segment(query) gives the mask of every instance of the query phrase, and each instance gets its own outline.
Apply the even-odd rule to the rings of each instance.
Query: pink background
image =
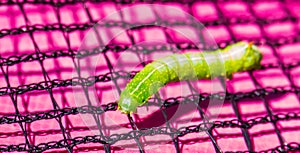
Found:
[[[263,54],[263,66],[270,64],[277,67],[235,74],[232,80],[227,81],[227,91],[233,93],[242,92],[246,93],[261,88],[273,88],[282,87],[290,89],[299,87],[300,70],[298,66],[285,71],[279,66],[299,62],[300,58],[299,54],[300,10],[300,1],[287,1],[259,1],[248,3],[243,1],[221,2],[216,3],[208,2],[196,2],[183,4],[179,3],[156,3],[175,7],[192,15],[201,22],[205,24],[208,31],[213,37],[218,45],[222,46],[226,42],[237,40],[254,41],[260,44],[259,48]],[[28,3],[22,4],[22,8],[16,4],[0,6],[0,32],[4,33],[8,29],[19,29],[20,33],[3,35],[0,39],[0,49],[1,61],[10,57],[32,54],[37,52],[48,53],[58,50],[77,50],[80,46],[89,29],[79,30],[73,25],[81,25],[100,20],[113,12],[123,8],[138,4],[118,4],[111,2],[80,3],[76,1],[75,4],[68,4],[59,7],[55,7],[49,4],[32,4]],[[69,139],[79,136],[86,136],[96,134],[89,130],[84,120],[91,115],[83,116],[78,115],[66,115],[55,119],[39,120],[29,123],[0,124],[0,144],[6,145],[26,143],[26,138],[31,145],[63,140],[64,136]],[[1,91],[8,89],[8,85],[13,87],[57,79],[64,80],[73,78],[75,65],[71,57],[60,57],[56,58],[43,59],[41,63],[37,60],[19,63],[9,66],[1,66],[0,81]],[[17,109],[22,116],[31,113],[46,112],[54,109],[54,101],[60,108],[79,107],[74,98],[74,93],[84,97],[83,90],[79,88],[74,91],[72,86],[52,88],[52,98],[47,90],[35,90],[12,96],[6,95],[1,95],[1,107],[0,116],[15,114]],[[226,100],[216,121],[228,121],[237,118],[237,114],[245,121],[258,117],[262,117],[272,114],[294,112],[300,112],[299,96],[295,93],[291,92],[282,95],[278,95],[268,98],[242,99],[237,102],[238,113],[234,113],[233,104]],[[274,124],[272,122],[255,125],[248,130],[254,151],[268,150],[280,146],[280,138],[285,143],[300,142],[300,121],[291,119],[286,121],[279,121]],[[171,31],[167,31],[160,27],[133,30],[128,33],[123,33],[113,40],[112,45],[131,45],[130,36],[136,43],[149,40],[166,42],[170,39],[176,43],[190,43],[186,38]],[[211,133],[222,151],[248,151],[241,128],[227,128],[214,128]],[[191,133],[179,138],[179,147],[182,152],[215,152],[214,148],[210,138],[205,132],[200,133]],[[95,92],[91,93],[92,99],[101,104],[111,103],[117,100],[114,86],[109,82],[98,82],[91,90],[95,87]],[[150,8],[145,7],[126,14],[123,18],[116,16],[116,21],[124,21],[128,23],[146,23],[157,18]],[[148,144],[145,148],[145,152],[160,152],[165,149],[169,152],[176,152],[175,148],[169,136],[161,135],[156,135],[145,139],[149,140],[156,139],[151,137],[168,137],[169,144]],[[103,120],[110,117],[116,124],[126,126],[127,133],[132,130],[126,116],[117,111],[103,113],[100,117]],[[138,152],[135,141],[121,141],[111,147],[111,152]],[[102,143],[87,143],[73,147],[73,152],[104,152]],[[109,69],[106,64],[104,55],[100,54],[95,76],[108,73]],[[183,30],[189,39],[198,40],[197,30],[187,26],[178,26],[177,28]],[[187,16],[177,12],[169,12],[161,10],[160,14],[164,14],[163,19],[168,20],[169,16],[176,16],[178,21],[188,21]],[[177,128],[190,125],[197,125],[203,121],[199,116],[191,116],[187,114],[184,118],[190,119],[190,122],[176,125]],[[30,32],[30,27],[47,25],[56,25],[57,29],[51,30],[38,30]],[[171,86],[165,90],[166,97],[178,97],[181,93],[173,92],[180,90]],[[210,92],[210,83],[206,81],[199,81],[200,92]],[[108,51],[107,56],[114,65],[118,62],[119,53]],[[128,55],[128,60],[120,63],[139,63],[136,54]],[[130,143],[135,150],[121,149],[117,145]],[[76,29],[71,31],[61,31],[59,25],[64,25]],[[115,26],[109,29],[111,33],[124,30],[121,27]],[[66,148],[50,149],[46,152],[66,152]],[[157,108],[150,105],[148,115]],[[118,130],[103,133],[107,136],[119,131]],[[152,53],[152,59],[161,54]],[[139,116],[143,120],[148,114],[143,114]],[[43,74],[43,69],[49,75],[45,78]],[[269,42],[279,42],[278,46],[273,45]],[[22,128],[26,129],[27,136],[22,132]],[[257,83],[255,84],[251,75],[256,79]],[[4,79],[8,73],[9,80]],[[279,135],[275,134],[276,130],[280,131]],[[61,132],[62,126],[65,132]],[[135,118],[137,125],[139,121]],[[81,104],[86,104],[84,100]]]

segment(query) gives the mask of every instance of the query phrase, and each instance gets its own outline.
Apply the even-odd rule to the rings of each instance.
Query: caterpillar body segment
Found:
[[[137,107],[146,103],[149,97],[156,93],[160,88],[170,82],[175,82],[185,80],[210,79],[221,75],[231,79],[233,73],[251,70],[260,68],[260,62],[262,58],[262,54],[259,52],[258,48],[250,43],[240,42],[229,46],[222,50],[218,50],[210,52],[189,53],[179,54],[174,54],[157,60],[145,66],[127,85],[121,94],[118,103],[118,109],[122,112],[128,114],[136,111]],[[225,70],[222,71],[222,66],[219,65],[221,61],[216,59],[217,55],[220,55],[225,65]]]

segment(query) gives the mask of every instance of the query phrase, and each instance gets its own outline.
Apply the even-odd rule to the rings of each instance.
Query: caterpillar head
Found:
[[[118,102],[118,109],[123,113],[128,114],[134,112],[136,112],[136,110],[139,105],[139,104],[135,97],[131,95],[129,91],[125,89],[122,93],[121,92],[120,98]]]

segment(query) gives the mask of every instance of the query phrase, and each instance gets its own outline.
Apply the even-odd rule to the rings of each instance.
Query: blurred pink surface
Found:
[[[250,23],[236,23],[229,26],[223,25],[212,25],[206,27],[217,43],[232,40],[232,36],[239,39],[250,40],[259,40],[263,42],[266,37],[272,39],[286,39],[299,36],[299,24],[291,21],[280,20],[288,16],[287,10],[299,18],[300,3],[285,3],[277,1],[271,2],[262,2],[258,1],[249,6],[246,2],[234,1],[236,2],[221,2],[216,5],[210,2],[195,2],[190,6],[177,3],[165,3],[165,5],[171,5],[190,13],[201,22],[211,22],[219,20],[218,11],[222,11],[222,17],[248,19]],[[78,3],[56,8],[46,4],[24,4],[23,8],[26,15],[25,17],[18,5],[6,5],[0,6],[0,30],[24,27],[38,24],[42,25],[57,24],[59,21],[57,17],[59,15],[61,19],[61,24],[83,24],[91,21],[82,3]],[[65,50],[69,48],[76,50],[80,47],[81,42],[88,30],[77,30],[70,32],[65,32],[57,30],[37,31],[32,33],[37,46],[33,42],[28,32],[15,35],[8,35],[0,38],[0,52],[2,58],[35,53],[37,47],[40,52],[49,52],[60,49]],[[21,114],[43,112],[53,109],[53,101],[46,90],[35,90],[18,95],[16,99],[17,103],[15,109],[12,99],[7,95],[1,97],[1,108],[0,115],[14,114],[16,107]],[[0,75],[0,87],[7,87],[4,74],[9,74],[9,83],[12,87],[45,81],[39,61],[33,61],[19,63],[12,66],[3,66]],[[40,120],[24,124],[28,133],[28,139],[31,144],[35,145],[52,141],[64,140],[58,120],[53,119]],[[254,71],[253,74],[262,88],[271,87],[290,87],[292,83],[299,87],[299,66],[290,71],[291,75],[291,81],[281,69],[275,68]],[[299,43],[281,45],[276,49],[265,43],[259,47],[264,56],[262,64],[292,63],[299,60]],[[243,151],[247,149],[241,130],[237,128],[218,128],[213,130],[213,134],[222,151]],[[256,125],[249,130],[255,151],[265,150],[279,146],[280,144],[273,125],[270,123]],[[60,57],[55,59],[51,58],[42,61],[50,80],[58,79],[63,80],[72,78],[75,66],[70,57]],[[189,134],[180,138],[180,147],[183,152],[215,152],[214,148],[208,136],[203,132]],[[274,113],[297,112],[300,108],[298,96],[292,92],[281,96],[270,99],[266,102]],[[79,115],[65,115],[61,119],[67,133],[72,137],[94,135],[83,120],[92,116],[87,115],[83,117]],[[263,101],[255,99],[237,103],[242,119],[247,120],[268,114]],[[77,107],[74,98],[74,93],[84,97],[82,89],[74,90],[71,86],[53,88],[53,97],[60,108],[71,107]],[[25,143],[25,139],[19,124],[0,124],[0,144],[16,144]],[[93,21],[97,21],[117,10],[130,5],[115,4],[110,2],[92,3],[88,2],[84,4],[88,9]],[[234,74],[233,80],[227,81],[227,91],[232,92],[248,92],[257,89],[249,76],[249,72]],[[300,122],[295,120],[277,122],[277,126],[286,142],[300,142],[300,128]],[[106,83],[100,82],[95,85],[96,90],[92,98],[102,104],[106,104],[117,100],[117,94],[112,94],[114,88],[111,82]],[[138,42],[153,40],[166,42],[167,38],[162,28],[147,28],[133,31],[134,40]],[[132,16],[127,14],[123,18],[129,23],[155,20],[155,16],[151,9],[146,8],[131,12]],[[127,132],[131,130],[128,124],[127,117],[119,112],[108,112],[102,115],[102,119],[109,118],[117,124],[126,126]],[[216,120],[223,121],[237,118],[230,102],[225,102],[219,116]],[[93,152],[104,152],[102,144],[88,143],[74,147],[74,152],[82,152],[86,150]],[[175,148],[170,138],[167,138],[171,141],[167,144],[157,144],[154,148],[145,149],[146,152],[160,152],[165,149],[169,152],[175,152]],[[99,55],[99,59],[95,75],[105,74],[109,72],[103,55]],[[131,44],[128,34],[123,33],[114,40],[113,44]],[[197,33],[191,27],[180,27],[190,39],[197,39]],[[166,89],[165,97],[173,97],[180,96],[179,89],[170,87]],[[168,30],[174,42],[189,42],[185,37]],[[258,16],[263,20],[279,20],[275,23],[270,23],[261,28],[256,22]],[[200,81],[200,91],[209,93],[209,83],[205,81]],[[120,54],[108,52],[109,59],[115,65]],[[187,20],[184,15],[173,12],[163,12],[168,19],[168,13],[178,15],[178,22]],[[132,54],[127,62],[137,63],[139,61],[136,55]],[[190,125],[198,125],[201,117],[197,116],[191,120]],[[113,152],[132,152],[132,150],[117,150]],[[46,151],[67,151],[63,149],[51,149]],[[149,106],[149,112],[154,112],[156,108]],[[123,30],[114,27],[109,30]],[[136,147],[135,141],[129,141]],[[141,114],[141,119],[148,114]],[[178,127],[185,126],[178,123]],[[104,133],[108,136],[113,133]],[[122,141],[117,144],[127,143]],[[117,16],[115,20],[121,20]],[[253,17],[252,11],[256,14]],[[276,56],[272,49],[275,49]],[[111,149],[114,150],[114,144]]]

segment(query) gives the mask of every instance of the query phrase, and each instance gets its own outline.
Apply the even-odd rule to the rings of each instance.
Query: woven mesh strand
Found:
[[[205,106],[199,108],[197,116],[184,125],[176,128],[167,124],[157,127],[146,125],[142,128],[141,122],[138,117],[122,115],[120,119],[128,129],[127,133],[108,133],[106,128],[114,128],[106,125],[105,117],[120,113],[117,109],[116,100],[113,96],[111,84],[114,80],[122,79],[134,76],[136,72],[115,71],[111,65],[115,63],[117,55],[132,47],[134,43],[153,37],[152,33],[156,33],[155,37],[168,42],[170,46],[158,45],[147,48],[135,48],[136,54],[154,53],[163,50],[197,50],[198,46],[164,28],[147,26],[131,29],[108,45],[104,49],[78,50],[85,35],[98,21],[115,11],[144,2],[118,1],[78,0],[70,1],[35,0],[13,1],[0,1],[0,54],[0,94],[1,98],[0,137],[0,152],[159,152],[163,151],[170,152],[296,152],[300,149],[299,76],[299,50],[300,44],[299,30],[300,26],[299,20],[300,1],[262,1],[258,0],[242,1],[194,1],[190,0],[177,2],[165,1],[147,1],[146,3],[162,4],[175,7],[189,13],[203,23],[207,29],[213,36],[217,44],[221,48],[241,40],[252,41],[259,47],[263,54],[262,69],[253,71],[235,74],[232,80],[226,81],[227,94],[221,111],[218,117],[214,122],[210,122],[205,119],[203,114]],[[155,106],[162,113],[161,118],[164,123],[166,112],[182,103],[188,104],[193,103],[193,97],[198,97],[200,105],[212,97],[222,99],[225,93],[217,93],[211,96],[203,84],[199,94],[185,96],[173,95],[161,101],[161,106]],[[95,74],[88,77],[74,77],[74,71],[78,67],[76,60],[98,54],[106,61],[101,63]],[[131,18],[121,17],[112,22],[102,25],[110,29],[121,29],[128,24],[133,23],[132,18],[142,21],[143,17],[154,18],[158,17],[149,9],[133,12]],[[91,100],[98,99],[100,103],[98,106],[87,105],[79,106],[75,103],[73,86],[79,87],[82,95],[89,98],[88,91],[92,85],[96,88],[96,97],[90,97]],[[168,15],[175,12],[165,12],[164,19],[166,25],[177,25],[184,29],[191,34],[197,33],[191,25],[185,24],[189,19],[179,15],[177,21],[168,21]],[[82,118],[82,114],[89,115],[97,124],[98,134],[93,133]],[[169,141],[162,143],[155,142],[144,144],[146,138],[149,139],[157,137],[167,137]],[[131,145],[131,150],[121,148],[120,144]],[[144,149],[153,145],[151,149]]]

